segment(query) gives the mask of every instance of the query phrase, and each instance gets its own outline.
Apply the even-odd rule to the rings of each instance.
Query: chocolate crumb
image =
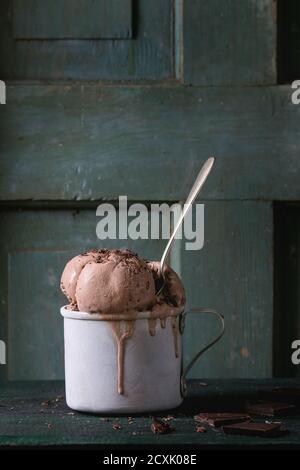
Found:
[[[44,400],[41,404],[43,406],[50,406],[51,405],[51,401],[49,398],[48,400]]]
[[[118,423],[114,423],[112,426],[112,427],[114,430],[118,430],[122,429],[122,426]]]
[[[167,416],[162,418],[164,422],[165,421],[166,423],[166,421],[170,421],[170,420],[174,419],[174,416],[170,415]]]
[[[155,434],[166,434],[170,433],[175,430],[168,424],[167,423],[155,418],[152,419],[151,427],[151,431]]]
[[[196,429],[195,429],[197,433],[206,433],[206,428],[201,426],[196,426]]]

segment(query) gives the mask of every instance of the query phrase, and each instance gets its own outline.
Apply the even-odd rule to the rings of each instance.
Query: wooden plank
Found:
[[[276,2],[272,0],[216,0],[205,1],[197,0],[190,0],[183,3],[183,46],[184,52],[183,81],[187,84],[211,86],[276,84]]]
[[[51,380],[63,377],[63,321],[59,314],[59,301],[65,303],[63,296],[58,291],[63,262],[68,259],[68,253],[52,252],[19,251],[9,253],[8,276],[8,353],[8,379],[13,380]]]
[[[181,80],[182,76],[183,68],[183,6],[184,0],[174,0],[174,51],[175,73],[176,79]]]
[[[96,415],[75,412],[72,415],[64,400],[64,384],[60,382],[12,382],[1,387],[0,394],[0,446],[40,446],[97,445],[97,450],[107,451],[109,446],[128,444],[144,450],[146,445],[150,453],[157,453],[157,445],[171,447],[176,455],[187,452],[187,446],[191,455],[196,450],[216,447],[225,449],[231,446],[240,447],[277,449],[284,445],[292,448],[299,447],[300,425],[299,414],[279,419],[291,432],[275,438],[230,436],[209,428],[206,433],[200,434],[196,432],[193,416],[201,411],[243,410],[247,400],[256,400],[262,393],[269,393],[276,387],[299,387],[299,380],[218,380],[209,380],[207,386],[203,387],[199,381],[192,381],[189,385],[187,398],[182,406],[172,411],[173,418],[168,423],[176,429],[172,433],[164,435],[154,435],[151,431],[151,417],[147,414],[135,416],[130,424],[126,416],[110,416],[108,420],[102,420]],[[112,426],[116,422],[120,423],[122,429],[114,430]],[[166,416],[166,412],[157,412],[156,416],[161,418]],[[47,400],[51,400],[49,406],[41,406]]]
[[[110,80],[163,79],[171,77],[173,73],[172,19],[173,9],[171,0],[141,0],[133,3],[132,18],[132,39],[78,40],[14,40],[12,32],[12,0],[1,0],[0,5],[0,73],[1,79],[58,79],[99,80],[106,79]],[[125,6],[117,14],[121,13],[129,1],[113,0]],[[111,9],[111,0],[105,0]]]
[[[71,210],[38,210],[10,211],[1,213],[0,256],[1,261],[0,270],[0,311],[1,339],[6,341],[8,350],[8,365],[0,367],[2,379],[19,380],[35,380],[63,378],[63,324],[59,311],[59,307],[67,303],[59,288],[60,275],[67,260],[91,247],[128,247],[149,259],[160,259],[166,240],[110,240],[100,241],[96,236],[96,225],[99,220],[96,216],[95,210],[77,210],[76,206]]]
[[[273,308],[273,229],[272,204],[268,202],[232,201],[218,201],[216,202],[205,202],[205,240],[203,249],[199,251],[182,251],[182,276],[185,282],[189,307],[212,307],[224,313],[226,325],[226,333],[222,340],[202,357],[191,371],[191,377],[216,377],[220,378],[245,377],[272,377],[272,330]],[[196,352],[210,342],[220,329],[218,321],[210,315],[190,315],[186,322],[185,341],[185,360],[190,360]]]
[[[132,0],[88,0],[53,0],[40,2],[40,0],[13,0],[13,34],[15,39],[102,39],[100,38],[124,39],[132,37],[131,20],[132,22]]]
[[[299,56],[300,54],[300,4],[298,0],[277,0],[278,6],[278,77],[279,83],[287,83],[299,78],[300,74]]]
[[[275,248],[274,311],[274,358],[274,366],[273,368],[275,376],[281,376],[300,377],[300,366],[292,363],[291,356],[294,351],[291,346],[294,341],[300,339],[300,306],[299,302],[300,294],[300,285],[299,281],[300,267],[300,207],[299,203],[292,204],[286,203],[279,203],[275,205],[274,214],[275,233],[274,244]]]
[[[213,87],[203,88],[172,86],[126,86],[122,87],[94,85],[15,85],[7,83],[7,105],[0,107],[1,136],[0,147],[1,169],[0,200],[64,200],[117,199],[119,195],[126,194],[130,200],[180,200],[184,199],[201,165],[207,157],[213,154],[217,158],[214,170],[203,190],[202,197],[206,199],[230,199],[299,200],[300,107],[291,103],[291,90],[289,86],[273,87],[225,88]]]

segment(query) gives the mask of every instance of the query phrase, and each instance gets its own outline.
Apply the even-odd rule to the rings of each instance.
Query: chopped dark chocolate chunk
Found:
[[[277,393],[283,393],[287,395],[287,394],[293,396],[298,396],[300,399],[300,388],[282,388],[278,387],[273,390],[273,391]]]
[[[50,399],[46,400],[45,400],[40,404],[43,406],[50,406],[52,403]]]
[[[289,414],[294,411],[295,411],[295,406],[293,405],[282,403],[274,403],[268,402],[270,403],[256,403],[248,404],[247,407],[247,411],[251,414],[259,415],[264,416],[283,416]]]
[[[271,393],[271,399],[275,399],[276,401],[280,401],[287,402],[291,404],[299,405],[300,403],[300,388],[279,388],[279,387],[274,389]]]
[[[196,426],[196,429],[195,429],[197,433],[206,433],[206,428],[201,426]]]
[[[174,416],[170,415],[167,416],[162,418],[162,420],[166,422],[166,421],[170,421],[174,419]]]
[[[162,421],[155,418],[152,419],[151,427],[151,431],[155,434],[166,434],[171,432],[174,431],[174,427],[173,429],[168,423]]]
[[[122,429],[122,426],[118,423],[114,423],[112,426],[112,427],[114,430],[118,430]]]
[[[269,437],[276,437],[283,434],[287,432],[287,430],[281,427],[281,423],[269,423],[247,422],[242,423],[238,423],[230,425],[224,426],[223,430],[225,434],[232,434],[248,436]]]
[[[200,413],[194,416],[195,421],[200,423],[207,424],[213,427],[220,427],[227,424],[231,424],[249,421],[252,420],[248,414],[236,413]]]

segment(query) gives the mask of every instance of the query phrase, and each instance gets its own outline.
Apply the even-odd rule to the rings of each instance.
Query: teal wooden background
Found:
[[[45,33],[49,39],[40,40],[34,14],[24,25],[19,1],[2,0],[0,7],[0,78],[7,81],[7,105],[0,107],[0,193],[1,227],[0,338],[8,341],[8,366],[0,369],[1,378],[14,379],[54,379],[63,377],[62,346],[62,323],[57,310],[64,301],[58,290],[58,281],[63,264],[72,254],[92,246],[123,246],[124,242],[99,243],[95,234],[95,208],[102,200],[115,202],[119,195],[126,194],[130,201],[183,201],[204,159],[213,154],[217,158],[214,170],[201,195],[205,208],[205,246],[200,252],[188,252],[177,242],[170,258],[186,284],[189,307],[210,306],[223,310],[227,325],[226,337],[191,372],[192,377],[269,377],[273,375],[300,375],[299,368],[291,366],[289,355],[290,339],[300,338],[298,303],[297,251],[291,262],[288,247],[297,245],[300,233],[294,230],[289,237],[280,229],[284,223],[293,228],[299,219],[300,107],[291,103],[291,89],[287,80],[298,78],[292,60],[285,65],[279,60],[290,37],[281,31],[291,31],[291,16],[282,12],[282,3],[271,0],[211,0],[150,0],[114,1],[115,10],[110,16],[106,0],[99,1],[104,12],[87,30],[77,16],[60,31],[49,1],[43,2],[51,13]],[[216,332],[216,325],[208,319],[193,317],[188,321],[185,337],[185,361]],[[148,258],[160,258],[164,241],[136,241],[127,244]],[[293,10],[293,23],[300,25],[299,10]],[[83,1],[75,0],[71,3],[82,8]],[[294,201],[292,211],[283,201]],[[293,299],[288,302],[289,315],[286,320],[286,299]],[[22,5],[32,5],[34,0],[23,0]]]

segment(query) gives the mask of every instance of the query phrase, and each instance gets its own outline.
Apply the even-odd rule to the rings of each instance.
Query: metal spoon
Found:
[[[211,170],[214,163],[214,157],[209,157],[206,161],[199,172],[197,177],[187,198],[182,212],[180,217],[172,233],[164,251],[160,263],[160,273],[164,282],[156,294],[159,295],[163,290],[165,286],[166,282],[165,274],[164,269],[165,262],[176,234],[183,221],[183,220],[204,184]]]

